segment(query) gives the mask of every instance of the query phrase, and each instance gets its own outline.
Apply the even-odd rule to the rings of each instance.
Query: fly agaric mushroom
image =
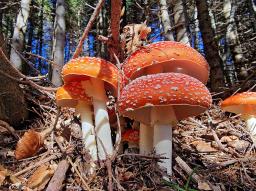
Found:
[[[225,111],[226,111],[238,114],[242,114],[241,116],[246,122],[246,126],[252,137],[252,139],[255,146],[256,142],[256,92],[242,92],[244,93],[239,93],[235,95],[228,98],[221,102],[221,108]]]
[[[148,74],[165,73],[171,72],[182,73],[186,74],[198,79],[205,84],[209,77],[209,67],[207,62],[202,55],[192,48],[182,43],[171,41],[163,41],[148,45],[137,50],[128,57],[122,66],[123,71],[124,75],[124,84],[127,84],[129,80],[133,80],[138,77],[143,76]],[[151,138],[153,134],[152,128],[147,128],[146,124],[140,123],[140,153],[145,154],[151,152],[153,147]]]
[[[85,91],[80,82],[71,82],[68,84],[66,84],[59,88],[58,89],[56,93],[56,102],[58,106],[63,107],[67,107],[74,108],[76,109],[76,113],[79,113],[81,118],[82,130],[82,134],[83,140],[85,144],[85,148],[88,149],[93,161],[97,161],[97,150],[93,123],[92,116],[91,108],[92,102],[91,98],[86,95]]]
[[[210,107],[212,99],[208,89],[198,80],[188,75],[177,73],[161,73],[159,74],[147,75],[136,79],[122,89],[118,104],[118,108],[121,115],[125,116],[148,125],[147,128],[153,127],[154,131],[153,144],[157,154],[164,154],[162,155],[168,159],[164,159],[159,165],[166,168],[168,174],[171,174],[172,168],[171,162],[172,160],[172,126],[176,124],[178,120],[184,119],[184,118],[197,115],[203,112]]]
[[[122,138],[122,140],[128,142],[128,149],[138,148],[139,138],[139,131],[134,129],[130,129],[128,130],[127,130],[123,133]]]
[[[68,83],[74,81],[80,82],[85,91],[88,96],[92,98],[95,120],[95,129],[97,137],[99,159],[106,159],[106,155],[111,155],[113,151],[113,147],[111,137],[111,133],[106,105],[107,98],[105,90],[109,90],[116,94],[118,84],[119,74],[117,67],[112,64],[111,63],[99,58],[87,57],[79,57],[81,58],[74,59],[67,63],[63,68],[62,72],[62,76],[64,83]]]
[[[154,43],[140,48],[131,54],[125,61],[122,66],[123,71],[124,73],[125,83],[128,83],[128,80],[132,80],[138,77],[149,74],[164,73],[170,72],[183,73],[191,76],[198,79],[205,84],[209,77],[209,67],[207,62],[201,54],[194,49],[182,43],[171,41],[162,41],[160,42]]]

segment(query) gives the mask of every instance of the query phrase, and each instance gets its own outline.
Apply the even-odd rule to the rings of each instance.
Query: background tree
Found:
[[[18,70],[22,71],[22,59],[19,54],[18,52],[19,52],[23,51],[24,45],[24,39],[27,27],[27,21],[29,16],[31,0],[21,0],[20,6],[20,10],[17,17],[15,26],[12,39],[12,45],[10,57],[10,60]]]
[[[65,21],[65,1],[63,0],[57,0],[56,5],[56,13],[54,27],[54,38],[53,43],[54,41],[53,48],[53,57],[54,65],[52,65],[51,74],[51,79],[52,83],[56,86],[60,86],[62,84],[61,73],[62,68],[64,64],[64,57],[65,37],[66,28]]]

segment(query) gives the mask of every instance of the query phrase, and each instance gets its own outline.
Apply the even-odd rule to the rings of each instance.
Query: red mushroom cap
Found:
[[[125,83],[127,83],[129,79],[132,80],[136,78],[147,74],[146,69],[153,66],[160,65],[162,66],[163,70],[164,71],[160,73],[170,72],[183,73],[191,76],[198,79],[205,84],[209,77],[209,66],[207,62],[201,54],[194,49],[184,44],[178,42],[170,41],[163,41],[148,45],[137,50],[128,57],[122,66],[124,72],[125,78]],[[158,73],[157,71],[153,73]]]
[[[64,107],[68,107],[75,108],[77,105],[79,100],[87,103],[91,105],[92,103],[92,102],[91,98],[86,95],[85,90],[82,86],[80,82],[71,82],[67,84],[66,84],[59,88],[58,89],[56,93],[56,102],[58,106]]]
[[[118,104],[118,108],[121,114],[125,116],[143,123],[150,125],[151,121],[151,110],[153,107],[157,107],[161,109],[167,109],[172,107],[176,116],[176,120],[180,120],[189,116],[197,115],[203,112],[210,107],[212,100],[211,96],[207,88],[198,80],[190,76],[184,74],[178,73],[160,73],[158,74],[148,75],[136,79],[126,86],[124,88],[121,93]]]
[[[125,141],[129,142],[130,143],[138,143],[139,141],[139,132],[138,130],[130,129],[128,130],[126,130],[122,136],[122,140]]]
[[[239,93],[233,96],[231,96],[223,101],[221,103],[221,108],[226,111],[238,114],[251,115],[256,115],[256,92],[242,92],[244,93]]]
[[[90,78],[97,78],[105,82],[105,87],[107,90],[111,90],[112,92],[116,93],[117,89],[119,76],[119,72],[116,66],[109,62],[105,60],[100,58],[90,57],[80,57],[76,59],[73,59],[70,61],[63,67],[62,72],[62,77],[64,81],[64,83],[68,83],[72,81],[80,81],[87,80]]]

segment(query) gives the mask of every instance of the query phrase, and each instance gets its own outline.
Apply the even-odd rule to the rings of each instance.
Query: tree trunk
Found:
[[[21,71],[22,69],[22,60],[18,53],[17,54],[16,50],[20,52],[23,50],[24,44],[24,38],[27,26],[27,22],[30,10],[30,8],[31,0],[21,0],[21,7],[17,17],[16,23],[12,39],[12,45],[10,57],[10,61],[14,64],[14,67]]]
[[[171,24],[170,17],[168,11],[168,7],[166,1],[167,0],[161,0],[159,1],[160,5],[160,11],[161,15],[160,16],[164,31],[164,35],[166,40],[172,41],[174,40]]]
[[[39,17],[40,23],[38,31],[38,42],[39,40],[38,44],[39,42],[38,51],[39,55],[42,56],[43,40],[43,33],[44,35],[43,26],[43,20],[44,22],[43,14],[44,10],[43,12],[44,6],[44,0],[42,0],[40,8],[40,12]],[[38,62],[38,69],[41,74],[42,67],[43,69],[42,63],[43,65],[42,59],[39,59]]]
[[[0,120],[6,121],[7,122],[11,125],[17,125],[23,120],[27,118],[28,116],[27,106],[25,101],[24,94],[18,83],[1,74],[0,75],[0,82],[1,80],[0,87]],[[17,77],[17,72],[12,69],[10,64],[5,61],[4,56],[4,52],[1,50],[5,51],[4,47],[0,47],[0,71],[4,73],[13,77]],[[4,34],[0,33],[0,44],[2,45],[4,44],[4,40],[3,35]]]
[[[225,86],[224,80],[224,76],[222,68],[222,62],[218,52],[218,46],[214,39],[215,35],[213,30],[211,26],[211,18],[210,18],[207,4],[207,0],[196,0],[196,4],[198,13],[198,17],[200,29],[202,33],[203,43],[204,41],[204,47],[206,55],[206,58],[209,64],[211,69],[210,74],[210,84],[211,90],[217,92],[221,90],[220,88]]]
[[[186,27],[185,14],[185,10],[183,5],[183,1],[181,0],[173,0],[173,4],[174,4],[173,8],[174,16],[174,22],[176,30],[176,40],[179,42],[181,42],[190,46],[190,42],[188,36]]]
[[[224,13],[226,21],[228,24],[226,33],[226,37],[227,43],[230,49],[231,54],[234,62],[238,77],[239,80],[244,79],[248,76],[248,73],[243,71],[246,71],[248,67],[246,65],[246,60],[243,54],[241,45],[239,40],[236,23],[235,22],[235,15],[237,7],[238,6],[234,3],[231,3],[231,0],[225,0],[224,3]]]
[[[57,86],[57,87],[62,85],[61,72],[62,68],[64,64],[64,55],[65,37],[65,33],[66,29],[65,22],[65,16],[64,18],[65,12],[65,0],[57,0],[56,5],[56,13],[54,27],[55,31],[54,32],[54,38],[53,60],[55,64],[56,65],[52,65],[51,78],[53,85]]]

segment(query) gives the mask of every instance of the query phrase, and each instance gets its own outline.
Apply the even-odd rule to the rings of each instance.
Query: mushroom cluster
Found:
[[[74,59],[70,61],[63,67],[62,74],[64,85],[57,90],[56,97],[57,106],[76,108],[76,112],[80,114],[82,127],[83,139],[85,143],[85,146],[88,150],[93,160],[102,159],[106,159],[108,155],[111,155],[113,151],[113,147],[108,113],[106,105],[107,100],[106,91],[111,91],[115,96],[117,93],[117,89],[119,76],[119,72],[116,66],[100,58],[88,57],[79,57],[81,58]]]
[[[203,85],[207,82],[209,75],[209,66],[205,59],[194,49],[181,43],[168,41],[166,42],[160,42],[141,47],[129,56],[122,65],[122,76],[114,65],[100,58],[84,57],[74,59],[67,63],[62,70],[63,86],[59,88],[56,95],[57,105],[76,108],[76,112],[80,114],[81,118],[83,137],[86,147],[91,155],[93,160],[102,159],[106,159],[107,155],[112,155],[113,149],[109,120],[115,121],[115,118],[111,117],[111,111],[108,112],[106,106],[106,90],[112,91],[113,95],[117,95],[118,80],[122,78],[121,90],[117,102],[118,110],[121,116],[129,118],[140,123],[139,133],[137,130],[130,130],[123,132],[122,139],[135,146],[139,143],[140,153],[148,154],[155,149],[156,153],[165,157],[159,164],[170,175],[172,171],[172,127],[180,120],[190,116],[194,116],[203,112],[210,107],[212,99],[208,89]]]
[[[211,96],[208,90],[204,85],[207,81],[209,76],[209,68],[208,64],[202,55],[192,48],[181,43],[168,41],[162,41],[142,47],[130,55],[125,61],[122,66],[124,77],[124,82],[125,87],[121,90],[120,96],[118,102],[118,107],[120,114],[136,121],[140,122],[140,139],[139,141],[140,153],[147,154],[155,149],[156,153],[166,158],[158,164],[165,169],[169,175],[172,173],[172,127],[180,120],[190,116],[194,116],[200,114],[210,107],[212,100]]]

